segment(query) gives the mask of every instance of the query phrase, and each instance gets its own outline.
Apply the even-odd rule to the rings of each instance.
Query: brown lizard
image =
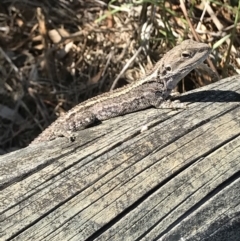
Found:
[[[166,99],[170,96],[171,91],[175,88],[179,81],[198,65],[202,63],[208,56],[211,50],[211,49],[207,44],[196,42],[192,40],[185,40],[179,45],[175,47],[165,54],[161,60],[157,62],[154,68],[145,76],[139,80],[116,90],[97,96],[75,106],[64,115],[60,117],[39,135],[31,144],[52,140],[59,136],[64,136],[74,140],[74,132],[83,129],[97,121],[100,121],[128,113],[144,109],[151,106],[158,108],[184,108],[183,104],[178,102],[172,102]]]

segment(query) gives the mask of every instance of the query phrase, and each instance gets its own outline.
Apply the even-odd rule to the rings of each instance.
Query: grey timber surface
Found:
[[[64,138],[16,151],[0,157],[0,240],[48,240],[54,241],[69,240],[73,241],[94,240],[138,240],[185,241],[190,240],[223,241],[228,240],[233,241],[240,240],[240,76],[235,76],[185,94],[178,99],[189,104],[185,110],[159,110],[152,108],[112,119],[77,133],[76,142],[70,142]]]

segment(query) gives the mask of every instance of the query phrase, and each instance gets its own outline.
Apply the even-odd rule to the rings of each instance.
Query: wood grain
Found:
[[[237,240],[240,236],[239,226],[240,222],[240,95],[240,76],[235,76],[221,81],[181,96],[180,101],[189,103],[187,110],[159,110],[153,108],[108,120],[97,126],[78,132],[77,141],[68,143],[64,137],[54,141],[23,149],[0,157],[0,240],[132,240],[231,240]]]

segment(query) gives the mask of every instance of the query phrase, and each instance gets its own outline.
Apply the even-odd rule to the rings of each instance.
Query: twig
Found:
[[[199,22],[197,26],[196,31],[199,30],[200,27],[202,23],[202,21],[205,15],[207,9],[208,3],[208,1],[205,5],[204,9],[200,18]]]
[[[0,46],[0,51],[1,53],[9,63],[12,67],[16,74],[19,74],[19,70],[16,66],[8,56],[3,50]]]
[[[184,2],[184,0],[180,0],[180,6],[186,19],[187,20],[192,32],[195,39],[196,40],[199,42],[200,41],[199,37],[194,28],[187,14],[187,12]],[[217,71],[211,60],[208,57],[207,62],[212,70],[218,75]]]
[[[110,53],[109,52],[107,62],[102,72],[101,77],[104,76],[107,69],[113,56],[114,52],[113,48]]]
[[[113,83],[110,90],[113,90],[114,89],[116,85],[118,80],[119,80],[122,75],[132,63],[141,51],[143,47],[141,47],[143,46],[139,47],[135,54],[130,58],[132,59],[129,59],[129,60],[125,65],[124,67],[113,82]]]
[[[238,9],[238,10],[235,17],[234,26],[235,26],[232,30],[232,32],[229,45],[226,58],[223,70],[223,77],[227,77],[227,67],[229,62],[230,56],[230,52],[233,45],[233,42],[235,37],[237,24],[239,16],[240,5],[240,1],[239,0]]]

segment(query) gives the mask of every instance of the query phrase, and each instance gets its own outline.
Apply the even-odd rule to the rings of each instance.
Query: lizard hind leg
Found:
[[[54,136],[62,136],[67,138],[71,141],[74,141],[76,138],[75,132],[84,129],[95,122],[96,121],[96,117],[92,112],[88,111],[83,111],[85,112],[70,112],[65,115],[67,116],[63,116],[64,118],[58,120],[53,124],[55,124],[54,129]]]
[[[68,132],[70,133],[78,131],[84,129],[90,125],[97,121],[96,115],[90,111],[85,111],[81,113],[69,113],[69,115],[67,119],[64,119],[63,124],[63,129]]]
[[[46,141],[54,140],[58,137],[65,137],[69,139],[70,141],[74,141],[76,137],[74,133],[75,132],[79,130],[83,129],[90,125],[96,121],[96,116],[92,113],[90,111],[86,111],[81,114],[74,112],[72,113],[70,112],[66,114],[68,116],[63,116],[63,118],[60,117],[41,134],[36,138],[32,141],[30,145],[34,145],[41,142]]]
[[[60,119],[55,123],[55,127],[54,136],[62,136],[67,138],[71,141],[74,141],[76,138],[76,136],[74,132],[84,129],[95,122],[96,120],[96,116],[92,113],[90,111],[86,111],[80,114],[78,113],[70,113],[69,111],[67,118]]]

